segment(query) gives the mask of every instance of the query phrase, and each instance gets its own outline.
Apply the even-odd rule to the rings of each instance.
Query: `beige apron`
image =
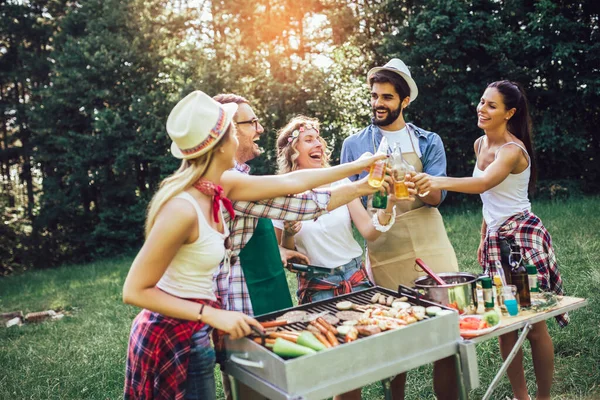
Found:
[[[411,287],[415,279],[426,274],[415,263],[415,258],[420,258],[435,272],[453,272],[458,271],[457,259],[453,248],[447,236],[442,217],[437,208],[428,206],[417,196],[414,202],[399,202],[396,206],[397,217],[395,223],[388,232],[382,234],[377,240],[367,243],[369,260],[373,275],[376,284],[397,291],[399,283]],[[417,172],[422,172],[423,166],[414,146],[411,129],[407,126],[413,151],[402,154],[405,160],[413,166]]]

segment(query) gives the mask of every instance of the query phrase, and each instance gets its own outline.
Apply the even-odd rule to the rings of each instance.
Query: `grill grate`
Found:
[[[315,314],[327,311],[333,315],[340,311],[335,305],[341,301],[350,301],[355,304],[360,305],[371,305],[371,299],[377,292],[389,296],[394,296],[395,298],[406,297],[408,302],[412,305],[435,306],[447,308],[436,303],[434,303],[419,297],[417,292],[410,289],[401,287],[399,292],[377,286],[368,289],[339,296],[333,298],[312,303],[298,306],[255,317],[260,322],[265,322],[274,320],[283,315],[291,311],[305,311],[311,314]],[[308,322],[295,322],[281,327],[277,330],[282,332],[289,331],[302,331],[306,329]]]

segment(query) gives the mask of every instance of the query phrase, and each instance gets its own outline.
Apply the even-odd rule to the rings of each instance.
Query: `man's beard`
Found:
[[[373,111],[372,124],[378,126],[386,126],[390,125],[396,121],[400,115],[402,110],[400,106],[393,111],[385,107],[373,108],[372,111]],[[378,120],[376,116],[377,110],[383,110],[387,111],[387,117],[382,120]]]

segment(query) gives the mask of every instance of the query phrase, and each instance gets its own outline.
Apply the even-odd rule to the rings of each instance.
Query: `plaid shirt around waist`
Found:
[[[232,246],[230,250],[231,254],[238,256],[240,252],[250,240],[256,228],[259,218],[295,221],[300,220],[314,220],[326,213],[331,196],[331,192],[327,190],[321,191],[308,191],[301,194],[275,198],[256,202],[238,201],[232,202],[237,215],[233,219],[226,213],[224,217],[229,229]],[[224,260],[220,265],[214,277],[214,289],[216,294],[221,300],[224,309],[242,312],[247,315],[253,316],[253,310],[243,272],[240,264],[239,257],[235,257],[235,263],[231,265]],[[241,173],[249,173],[249,167],[244,164],[237,164],[235,170]]]
[[[550,234],[543,225],[541,220],[531,212],[526,211],[508,218],[497,231],[488,232],[483,250],[483,262],[482,267],[487,274],[496,274],[496,265],[500,265],[501,258],[500,254],[500,239],[514,240],[516,244],[520,247],[521,255],[525,264],[536,265],[540,290],[547,291],[552,291],[558,295],[564,295],[563,285]],[[561,328],[570,323],[568,313],[555,317]]]
[[[124,399],[147,400],[153,399],[160,400],[183,399],[185,394],[187,374],[192,342],[192,335],[207,325],[198,321],[191,321],[168,317],[161,314],[144,309],[135,318],[132,327],[128,349],[124,390]],[[220,308],[220,303],[207,300],[191,300],[216,308]]]

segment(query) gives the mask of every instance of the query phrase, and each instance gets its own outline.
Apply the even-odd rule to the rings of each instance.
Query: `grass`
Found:
[[[64,310],[70,315],[62,320],[0,330],[0,399],[121,399],[127,341],[131,322],[138,310],[121,302],[121,288],[132,258],[123,256],[84,265],[66,266],[58,269],[34,271],[0,279],[0,312],[21,310],[25,313],[53,308]],[[595,214],[600,207],[600,198],[592,197],[558,202],[541,202],[534,205],[534,212],[540,216],[553,236],[566,289],[569,295],[588,298],[590,306],[573,312],[571,326],[561,330],[553,320],[548,323],[554,341],[556,358],[553,399],[600,399],[600,290],[600,218]],[[480,272],[475,255],[481,219],[480,208],[465,208],[460,210],[442,209],[449,236],[456,250],[462,271]],[[482,388],[472,391],[470,397],[480,399],[501,363],[496,340],[491,340],[477,347]],[[409,372],[406,399],[433,399],[430,365]],[[535,393],[535,384],[529,349],[526,341],[525,364],[530,393]],[[363,389],[363,399],[383,399],[382,388],[377,382]],[[505,377],[494,393],[495,400],[511,395],[509,383]],[[290,277],[290,286],[295,288],[295,279]],[[219,386],[218,395],[223,396]]]

